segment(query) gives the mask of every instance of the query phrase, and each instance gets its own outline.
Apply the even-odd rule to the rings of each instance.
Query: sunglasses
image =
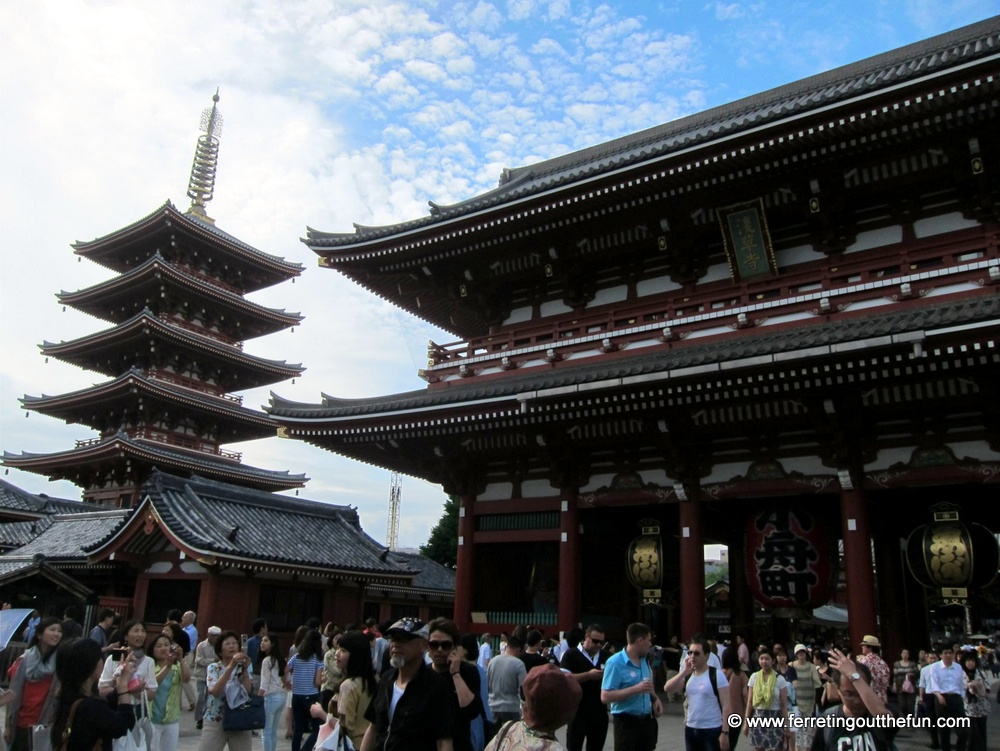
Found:
[[[591,642],[592,643],[596,645],[602,645],[604,644],[606,640],[604,639],[598,639],[591,637],[589,637]]]
[[[440,650],[449,651],[454,648],[454,643],[451,641],[436,641],[432,640],[428,642],[428,646],[431,651],[436,651]]]

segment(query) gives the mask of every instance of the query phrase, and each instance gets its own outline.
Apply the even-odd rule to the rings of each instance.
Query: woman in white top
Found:
[[[120,671],[123,655],[130,653],[134,655],[136,667],[133,677],[129,684],[129,690],[133,697],[133,704],[137,719],[147,716],[149,711],[149,704],[155,696],[159,684],[156,677],[156,667],[153,658],[144,653],[147,631],[144,623],[137,618],[127,622],[122,629],[124,647],[120,650],[113,650],[106,660],[98,684],[99,692],[102,697],[106,697],[115,691],[115,681]],[[149,731],[146,741],[147,749],[152,745],[152,726],[146,726]],[[142,691],[145,691],[147,701],[142,701]]]
[[[269,634],[261,638],[260,651],[264,656],[261,663],[261,673],[259,694],[265,698],[265,713],[266,723],[262,738],[264,751],[276,751],[277,732],[286,700],[286,687],[284,681],[285,661],[276,635]]]

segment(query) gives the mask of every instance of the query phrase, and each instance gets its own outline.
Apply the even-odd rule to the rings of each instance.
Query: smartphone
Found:
[[[247,652],[248,642],[248,635],[244,633],[245,634],[241,634],[241,650],[244,654]]]

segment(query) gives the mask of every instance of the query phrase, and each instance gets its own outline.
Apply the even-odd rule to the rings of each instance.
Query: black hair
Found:
[[[278,637],[270,632],[266,637],[270,643],[270,650],[260,658],[262,663],[263,657],[271,657],[272,661],[278,668],[279,675],[283,676],[285,669],[285,658],[280,647]]]
[[[542,639],[542,633],[537,630],[532,630],[528,632],[527,637],[525,642],[527,647],[537,647]]]
[[[222,645],[225,640],[231,637],[235,639],[239,645],[241,641],[240,635],[230,629],[222,632],[217,636],[213,645],[217,656],[221,661],[222,657]]]
[[[61,740],[73,703],[78,699],[94,695],[94,685],[90,683],[85,690],[84,685],[94,673],[97,665],[102,661],[101,647],[95,642],[89,639],[77,639],[59,645],[55,671],[60,685],[54,724],[51,731],[53,741],[62,746]]]
[[[565,632],[564,637],[567,643],[570,648],[576,648],[583,640],[585,636],[583,629],[577,627],[573,627]]]
[[[37,626],[28,648],[37,647],[43,663],[48,663],[56,652],[56,648],[51,649],[47,652],[43,652],[40,639],[44,631],[53,625],[58,625],[61,627],[61,619],[54,617],[48,617],[42,619]]]
[[[264,618],[257,618],[252,625],[252,630],[254,634],[259,634],[264,627],[268,625]]]
[[[428,634],[438,631],[445,633],[452,639],[453,643],[459,643],[460,632],[453,620],[442,618],[438,618],[431,621],[428,625]]]
[[[314,656],[319,660],[323,662],[324,656],[322,649],[322,641],[321,636],[318,630],[314,628],[307,631],[298,647],[297,653],[300,660],[308,660]],[[371,656],[369,652],[369,663],[371,660]]]
[[[475,634],[467,633],[461,636],[459,640],[460,645],[466,650],[466,659],[472,662],[477,662],[480,650],[479,645],[479,640]]]
[[[102,608],[99,612],[98,616],[97,621],[100,622],[110,617],[113,618],[117,616],[117,612],[110,608]]]
[[[741,670],[737,649],[729,648],[724,651],[721,660],[722,669],[730,669],[738,672]]]
[[[349,655],[345,670],[345,678],[359,678],[369,696],[373,698],[377,685],[368,640],[362,632],[355,630],[344,633],[340,639],[339,648],[345,650]]]
[[[167,615],[167,621],[180,621],[183,616],[183,612],[179,609],[171,609]]]

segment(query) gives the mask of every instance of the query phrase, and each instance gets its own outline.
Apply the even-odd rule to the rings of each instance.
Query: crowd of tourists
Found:
[[[932,718],[968,718],[967,726],[956,730],[931,725],[929,748],[942,751],[986,751],[987,717],[992,706],[991,681],[998,673],[997,655],[985,645],[939,645],[912,655],[906,648],[891,662],[884,659],[879,638],[867,634],[857,646],[763,643],[753,648],[739,635],[729,645],[699,636],[658,647],[650,627],[633,622],[616,650],[599,623],[547,638],[540,628],[518,627],[510,635],[462,634],[451,619],[405,619],[340,627],[313,619],[300,627],[286,650],[263,618],[252,623],[252,636],[211,626],[200,640],[194,612],[171,611],[160,633],[150,633],[140,619],[120,624],[114,611],[106,608],[86,637],[72,609],[61,618],[30,617],[23,635],[30,646],[9,671],[10,687],[0,698],[7,711],[4,741],[11,751],[92,751],[99,741],[104,751],[177,751],[181,713],[193,711],[200,734],[200,751],[250,751],[258,728],[264,751],[276,751],[281,732],[293,751],[517,751],[597,751],[612,733],[616,751],[654,751],[664,702],[684,701],[684,739],[687,751],[735,751],[743,736],[754,751],[840,751],[844,748],[885,751],[896,748],[891,726],[846,729],[784,720],[825,715],[847,718],[920,715]],[[566,725],[565,747],[554,736]]]

